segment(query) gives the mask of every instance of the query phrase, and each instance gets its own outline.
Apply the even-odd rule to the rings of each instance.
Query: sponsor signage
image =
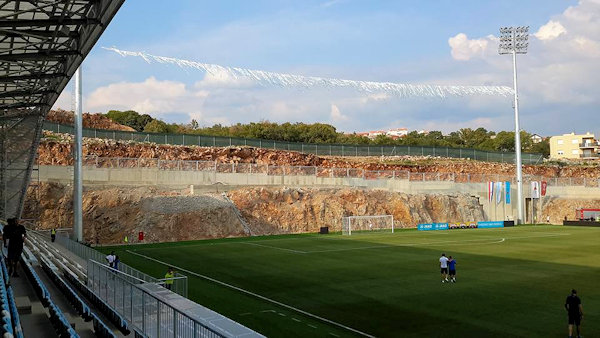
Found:
[[[449,228],[449,224],[447,223],[429,223],[425,224],[418,224],[416,228],[420,231],[442,230],[448,230]]]
[[[506,181],[505,184],[505,204],[510,204],[511,202],[511,192],[510,181]]]
[[[463,222],[441,223],[432,223],[418,224],[416,228],[420,231],[446,230],[453,229],[481,228],[500,228],[504,227],[504,221],[494,221],[476,222],[470,221],[472,222]]]
[[[449,223],[449,229],[460,229],[473,228],[477,228],[477,222],[456,222],[454,223]]]
[[[502,221],[487,221],[483,222],[477,222],[477,227],[480,228],[484,229],[487,228],[500,228],[504,227],[504,222]]]

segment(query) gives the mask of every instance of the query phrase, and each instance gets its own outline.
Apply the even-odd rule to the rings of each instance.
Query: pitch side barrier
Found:
[[[508,222],[500,221],[481,221],[479,222],[450,223],[426,223],[417,225],[417,229],[420,231],[448,230],[454,229],[477,228],[485,229],[490,228],[502,228],[506,226],[510,226],[510,221],[509,224],[504,224]]]

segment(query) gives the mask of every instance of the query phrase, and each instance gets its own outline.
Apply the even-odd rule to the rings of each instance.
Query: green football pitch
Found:
[[[122,261],[151,275],[163,277],[167,263],[189,277],[189,298],[270,337],[339,337],[364,335],[382,337],[566,337],[567,319],[564,302],[571,289],[577,289],[584,308],[583,336],[600,337],[600,228],[549,226],[523,226],[502,229],[470,229],[420,232],[415,230],[405,230],[392,233],[355,233],[351,236],[310,234],[241,238],[113,247],[104,247],[103,251],[114,249]],[[438,259],[443,252],[457,259],[457,283],[441,283]]]

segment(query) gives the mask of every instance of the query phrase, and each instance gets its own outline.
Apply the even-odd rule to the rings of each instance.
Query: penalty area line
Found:
[[[260,299],[280,306],[313,318],[333,325],[353,332],[366,337],[376,338],[374,336],[350,327],[322,317],[275,300],[266,297],[230,284],[226,283],[205,275],[200,274],[178,266],[135,252],[127,249],[126,252],[139,256],[148,260],[153,261],[166,266],[170,266],[180,271],[183,271],[195,276],[205,279],[218,284],[255,297]]]

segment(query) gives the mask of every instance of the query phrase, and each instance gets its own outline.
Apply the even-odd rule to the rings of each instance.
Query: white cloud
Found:
[[[451,48],[451,54],[454,59],[459,60],[465,61],[470,59],[474,57],[479,57],[483,56],[485,51],[487,48],[489,43],[488,39],[483,38],[479,39],[468,39],[467,35],[463,33],[460,33],[455,36],[448,39],[448,42]]]
[[[121,82],[98,88],[90,94],[86,101],[86,108],[90,110],[98,109],[109,106],[114,108],[131,109],[142,112],[157,113],[174,110],[176,102],[180,99],[189,94],[186,89],[184,83],[172,81],[160,81],[151,77],[142,82]]]
[[[342,114],[338,106],[334,104],[331,104],[330,119],[331,121],[334,125],[338,123],[343,122],[348,120],[348,116]]]
[[[533,35],[538,39],[543,41],[548,40],[552,40],[567,32],[564,26],[558,21],[550,20],[548,23],[540,27],[538,31]]]

